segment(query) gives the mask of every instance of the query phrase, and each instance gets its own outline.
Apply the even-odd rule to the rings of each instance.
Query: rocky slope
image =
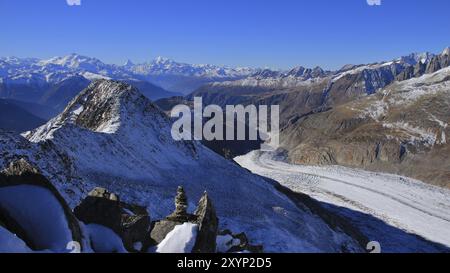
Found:
[[[198,200],[206,189],[220,217],[220,228],[246,232],[251,243],[264,245],[264,251],[307,251],[320,252],[361,251],[359,244],[341,230],[332,228],[307,209],[295,204],[276,190],[272,184],[228,161],[196,142],[175,142],[170,135],[170,121],[165,114],[134,88],[124,83],[106,80],[100,80],[93,83],[70,102],[62,113],[41,127],[24,135],[26,139],[12,134],[0,134],[1,167],[7,166],[13,159],[24,158],[37,167],[56,186],[71,208],[79,204],[83,196],[96,186],[105,187],[121,196],[125,202],[147,207],[149,214],[159,220],[173,210],[172,193],[181,184],[194,200]],[[188,203],[188,210],[194,207],[194,203]]]
[[[305,116],[289,124],[282,133],[282,140],[292,162],[300,164],[336,164],[359,167],[402,174],[417,178],[423,181],[450,188],[450,174],[449,170],[450,162],[448,156],[450,149],[446,138],[450,132],[448,126],[450,119],[449,111],[450,107],[450,68],[447,67],[431,74],[425,74],[420,77],[393,83],[375,94],[340,105],[330,110]]]
[[[238,245],[226,246],[227,241],[217,239],[219,234],[218,225],[218,219],[213,203],[205,191],[194,214],[189,214],[187,210],[188,200],[182,187],[178,187],[178,193],[175,199],[175,211],[165,219],[152,222],[146,208],[121,201],[119,196],[102,188],[96,188],[91,191],[72,212],[64,199],[50,181],[24,159],[20,159],[11,163],[9,167],[0,173],[0,253],[63,252],[186,252],[212,253],[218,250],[249,251],[253,252],[263,250],[260,246],[252,246],[246,241],[236,239],[232,241],[241,241]],[[176,231],[187,225],[191,226],[192,234],[184,234],[173,236]],[[217,248],[216,241],[220,244]]]

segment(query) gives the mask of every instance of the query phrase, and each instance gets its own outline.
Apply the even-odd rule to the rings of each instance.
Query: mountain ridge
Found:
[[[181,184],[195,201],[200,198],[206,189],[215,202],[215,208],[220,215],[222,228],[245,231],[251,240],[264,245],[266,251],[311,251],[315,252],[342,251],[343,245],[358,252],[358,243],[340,231],[335,231],[319,218],[295,205],[282,195],[267,181],[246,171],[196,142],[175,142],[170,135],[170,119],[160,110],[134,88],[126,84],[108,80],[96,80],[73,100],[62,113],[41,127],[25,134],[21,141],[12,136],[0,143],[6,155],[0,163],[0,167],[5,165],[14,156],[21,146],[27,146],[27,157],[30,162],[43,169],[43,173],[60,174],[64,176],[49,176],[52,183],[61,191],[71,207],[78,203],[81,197],[94,187],[101,186],[124,196],[131,203],[149,206],[150,214],[160,218],[172,211],[172,192]],[[54,162],[46,160],[48,156],[61,155],[60,159]],[[321,236],[311,234],[311,227]]]

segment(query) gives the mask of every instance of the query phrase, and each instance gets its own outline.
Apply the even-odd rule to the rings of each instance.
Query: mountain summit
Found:
[[[149,207],[150,215],[160,218],[173,210],[172,193],[180,184],[194,200],[199,199],[206,190],[213,199],[217,212],[221,217],[221,228],[246,231],[252,241],[264,245],[265,251],[296,251],[331,252],[342,251],[343,247],[347,249],[359,250],[359,245],[346,234],[331,228],[320,218],[308,211],[297,206],[276,190],[274,185],[214,153],[197,142],[180,142],[173,140],[170,133],[171,121],[164,113],[134,88],[124,83],[108,80],[96,80],[73,99],[62,113],[41,127],[24,135],[36,150],[30,157],[32,162],[44,170],[53,165],[53,161],[46,158],[45,154],[52,150],[64,156],[64,164],[72,169],[72,175],[67,178],[54,178],[52,182],[64,192],[66,198],[72,206],[80,201],[80,197],[96,186],[104,187],[125,197],[125,201]],[[53,173],[64,172],[59,165],[54,167]],[[40,151],[45,146],[46,152]]]

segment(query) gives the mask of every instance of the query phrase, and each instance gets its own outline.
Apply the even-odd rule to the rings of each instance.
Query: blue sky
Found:
[[[124,63],[128,58],[136,62],[150,60],[159,55],[190,63],[206,63],[242,66],[285,68],[300,65],[311,67],[318,65],[331,70],[348,63],[363,63],[390,59],[410,52],[423,51],[439,52],[450,45],[450,0],[382,0],[381,6],[369,6],[365,0],[182,0],[81,0],[81,6],[68,6],[65,0],[0,0],[0,56],[36,57],[45,58],[74,52],[98,58],[108,63]]]

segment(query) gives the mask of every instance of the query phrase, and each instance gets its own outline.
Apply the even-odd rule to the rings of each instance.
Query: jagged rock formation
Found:
[[[196,242],[193,249],[193,252],[202,253],[212,253],[216,251],[216,238],[218,233],[218,229],[219,221],[216,215],[216,212],[211,200],[206,192],[201,198],[198,204],[197,208],[195,212],[196,222],[199,226],[199,230],[197,236]]]
[[[149,239],[148,235],[150,230],[150,217],[147,212],[146,208],[135,205],[131,205],[120,201],[117,195],[109,192],[103,188],[94,188],[89,194],[73,211],[78,219],[86,224],[94,223],[105,226],[111,229],[121,237],[125,247],[129,251],[137,251],[134,247],[134,243],[141,243],[144,247],[148,247]]]
[[[15,234],[25,242],[27,246],[33,250],[37,250],[54,249],[58,251],[62,251],[66,249],[66,244],[70,241],[82,242],[83,235],[77,220],[63,198],[55,187],[41,174],[37,168],[33,167],[24,159],[20,159],[11,163],[9,167],[4,170],[0,174],[0,221],[5,228]],[[27,216],[28,213],[34,213],[38,208],[46,210],[38,212],[42,215]],[[48,219],[47,213],[53,217],[60,217],[60,219]],[[62,212],[62,216],[57,213],[60,208]],[[64,233],[66,236],[64,240]]]
[[[166,218],[155,223],[150,235],[154,242],[156,244],[160,243],[175,226],[188,222],[194,223],[198,225],[198,231],[196,241],[192,251],[195,252],[202,253],[215,252],[216,247],[215,247],[218,228],[218,219],[216,215],[216,212],[212,203],[206,192],[205,192],[198,204],[195,214],[189,214],[186,209],[188,204],[186,195],[182,186],[178,186],[177,193],[175,200],[175,211]]]

